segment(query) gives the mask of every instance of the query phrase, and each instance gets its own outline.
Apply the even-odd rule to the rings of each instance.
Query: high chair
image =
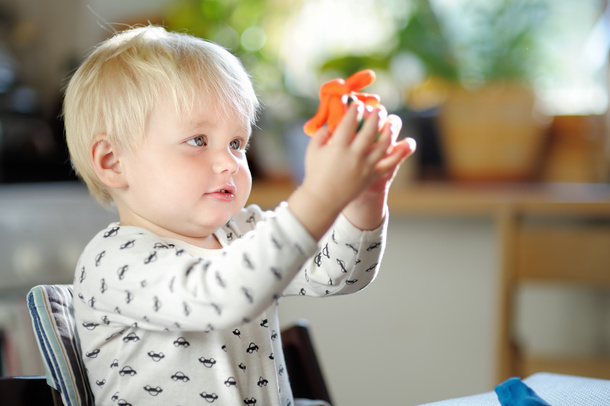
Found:
[[[47,403],[49,396],[45,396],[44,400],[33,402],[36,406],[50,405],[59,406],[94,406],[94,400],[86,375],[86,370],[81,358],[79,338],[76,332],[73,304],[73,285],[39,285],[32,288],[27,296],[28,306],[40,352],[43,358],[46,375],[46,382],[50,388],[52,403]],[[330,403],[330,398],[308,330],[307,323],[303,321],[282,331],[282,337],[290,381],[295,397],[324,400]],[[12,392],[19,391],[26,392],[39,391],[43,377],[23,377],[29,379],[11,382]],[[24,406],[29,404],[24,402]]]

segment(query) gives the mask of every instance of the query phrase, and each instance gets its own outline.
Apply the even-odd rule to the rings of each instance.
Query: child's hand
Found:
[[[289,207],[315,238],[320,238],[332,224],[339,213],[345,209],[347,205],[366,191],[365,195],[382,196],[385,200],[385,191],[399,165],[413,150],[407,142],[396,143],[396,138],[400,129],[400,120],[394,116],[387,117],[385,109],[376,108],[368,114],[360,131],[356,134],[359,123],[358,119],[364,115],[363,106],[361,102],[351,104],[343,119],[331,137],[326,127],[319,129],[309,144],[305,158],[305,177],[301,186],[288,200]],[[363,228],[359,220],[348,217],[357,226]]]
[[[382,120],[379,142],[388,143],[386,158],[392,160],[395,164],[386,174],[376,181],[348,204],[342,213],[350,220],[350,222],[362,230],[376,229],[384,220],[388,192],[401,163],[415,151],[416,145],[414,140],[410,138],[406,138],[400,141],[397,141],[402,126],[402,122],[398,116],[390,115],[386,120]],[[400,157],[398,161],[394,159]]]
[[[406,138],[400,141],[397,141],[399,135],[402,128],[402,121],[397,115],[390,115],[380,121],[379,137],[389,137],[386,141],[390,144],[387,151],[387,155],[404,154],[403,158],[388,172],[387,176],[384,176],[368,188],[365,192],[378,193],[382,193],[388,191],[399,168],[401,163],[415,151],[416,147],[415,139],[410,138]]]
[[[340,209],[372,184],[386,176],[393,167],[392,163],[388,163],[386,157],[389,144],[387,136],[381,136],[376,140],[381,122],[387,114],[384,109],[377,109],[367,114],[364,111],[362,103],[352,103],[345,116],[331,137],[327,128],[323,128],[318,131],[310,143],[305,156],[305,176],[302,187],[318,200],[325,203],[329,207],[336,206]],[[360,118],[366,114],[365,122],[360,131],[356,134]]]

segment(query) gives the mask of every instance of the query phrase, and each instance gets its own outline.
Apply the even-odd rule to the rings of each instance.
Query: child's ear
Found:
[[[100,181],[110,188],[122,188],[128,186],[121,166],[118,152],[113,145],[108,139],[106,134],[98,134],[94,139],[91,145],[90,152],[90,158],[94,169]]]

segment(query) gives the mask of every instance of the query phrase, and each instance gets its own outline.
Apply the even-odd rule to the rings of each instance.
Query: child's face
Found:
[[[122,224],[142,226],[160,235],[187,240],[206,239],[244,207],[251,189],[251,178],[245,151],[250,135],[249,127],[244,127],[242,118],[234,114],[223,114],[217,110],[216,103],[197,103],[191,112],[178,114],[171,103],[161,102],[152,113],[145,136],[133,152],[122,154],[121,166],[128,184],[121,199],[117,203]]]

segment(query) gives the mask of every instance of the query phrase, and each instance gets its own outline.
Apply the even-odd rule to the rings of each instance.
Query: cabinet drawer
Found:
[[[575,283],[586,283],[590,285],[610,287],[610,223],[590,224],[552,225],[524,225],[518,229],[516,237],[515,261],[517,278],[530,279],[552,279],[558,281]]]

